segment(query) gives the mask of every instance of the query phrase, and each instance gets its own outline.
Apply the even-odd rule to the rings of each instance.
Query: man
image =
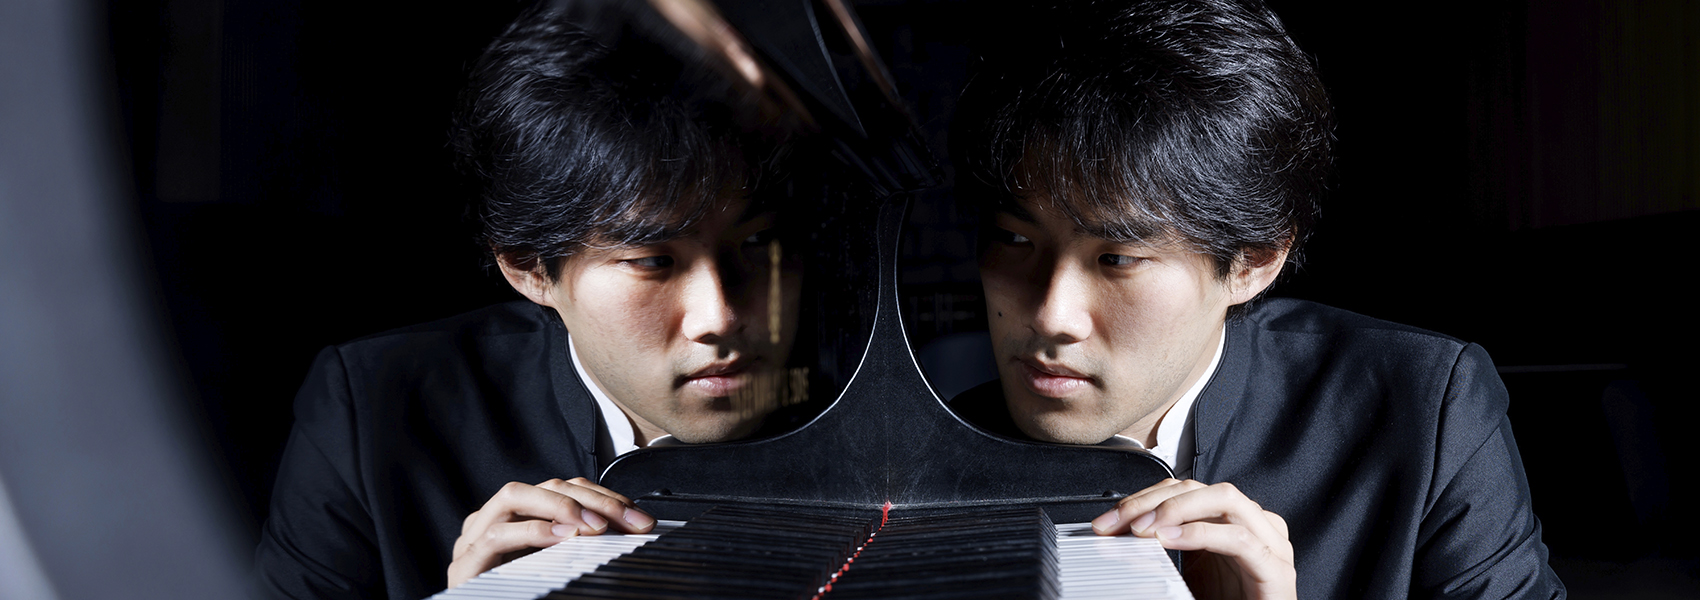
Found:
[[[556,12],[534,9],[510,26],[476,64],[456,128],[455,147],[480,185],[479,210],[486,244],[505,278],[526,299],[338,345],[321,352],[297,398],[296,418],[256,557],[260,585],[269,596],[419,599],[528,551],[577,535],[647,531],[654,522],[625,498],[593,483],[600,470],[618,454],[669,436],[688,443],[730,440],[785,424],[778,414],[799,308],[800,264],[774,209],[783,136],[757,111],[729,101],[737,92],[673,59],[653,44],[593,39]]]
[[[1030,42],[988,59],[961,99],[954,138],[960,196],[985,213],[980,260],[999,381],[967,392],[953,403],[974,422],[1011,435],[1055,442],[1096,444],[1118,434],[1138,442],[1171,464],[1178,476],[1135,494],[1093,522],[1098,533],[1157,537],[1166,548],[1186,550],[1187,577],[1200,597],[1316,598],[1483,597],[1563,597],[1564,589],[1549,567],[1506,413],[1507,395],[1483,349],[1443,336],[1297,300],[1255,300],[1272,284],[1308,235],[1331,160],[1330,109],[1311,65],[1267,7],[1229,0],[1070,3],[1019,20]]]

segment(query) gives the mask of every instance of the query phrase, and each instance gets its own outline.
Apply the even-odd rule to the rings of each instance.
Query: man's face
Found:
[[[558,310],[588,374],[630,416],[646,438],[664,432],[688,443],[730,440],[749,434],[776,405],[773,391],[784,381],[785,365],[794,336],[801,282],[796,261],[780,261],[778,336],[773,336],[771,243],[777,223],[774,213],[745,214],[746,200],[722,203],[685,235],[663,243],[621,248],[588,250],[568,258],[558,279],[543,290],[544,303]]]
[[[1147,245],[1110,242],[1079,230],[1073,221],[1041,202],[1021,201],[1025,216],[1004,212],[996,214],[980,259],[994,351],[1010,413],[1023,432],[1039,440],[1092,445],[1122,433],[1149,445],[1162,414],[1207,368],[1215,352],[1227,309],[1242,296],[1230,288],[1231,278],[1217,279],[1212,258],[1173,243]]]

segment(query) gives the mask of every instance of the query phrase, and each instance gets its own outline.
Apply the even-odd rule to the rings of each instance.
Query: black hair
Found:
[[[1118,241],[1178,241],[1214,258],[1218,277],[1227,276],[1237,259],[1259,264],[1286,247],[1292,262],[1311,230],[1332,164],[1332,119],[1328,101],[1310,60],[1289,37],[1278,18],[1262,2],[1225,0],[1065,1],[1039,6],[1026,18],[1012,19],[1026,29],[1022,42],[984,56],[959,103],[951,141],[960,198],[972,207],[1008,210],[1020,199],[1042,200],[1100,238]]]
[[[520,269],[541,269],[551,279],[558,278],[561,260],[589,247],[614,247],[662,242],[687,231],[722,199],[738,194],[764,204],[757,186],[772,185],[781,144],[733,100],[728,83],[710,70],[678,60],[664,45],[641,39],[632,32],[586,31],[561,12],[544,2],[527,10],[488,47],[474,65],[450,134],[460,167],[475,181],[482,243],[495,256]]]

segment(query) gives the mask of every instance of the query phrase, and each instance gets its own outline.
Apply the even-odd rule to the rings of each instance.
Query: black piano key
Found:
[[[1056,598],[1059,593],[1054,527],[1041,509],[992,509],[891,519],[867,544],[863,551],[821,599],[826,600],[855,600],[863,598],[899,598],[915,600],[944,600],[954,598]]]
[[[638,557],[628,557],[609,562],[606,569],[599,569],[598,573],[609,575],[623,574],[664,576],[678,578],[712,579],[721,578],[733,579],[746,576],[793,582],[805,582],[811,579],[802,575],[795,569],[787,569],[785,565],[777,565],[766,563],[748,563],[723,561],[715,563],[706,563],[698,561],[679,561]]]
[[[736,577],[721,573],[716,578],[701,577],[699,573],[682,576],[662,574],[603,573],[597,572],[584,575],[550,597],[562,598],[582,596],[634,598],[669,598],[681,595],[694,598],[721,597],[751,599],[772,598],[777,599],[798,597],[802,584],[794,582],[787,583],[753,574]]]
[[[581,586],[570,586],[544,596],[542,600],[749,600],[762,597],[738,589],[709,590],[688,586],[669,588],[641,583],[610,582],[605,585]]]
[[[574,594],[583,594],[600,597],[661,598],[685,597],[694,598],[777,599],[798,598],[797,586],[774,587],[773,581],[756,578],[733,579],[723,578],[707,581],[697,578],[672,579],[668,578],[634,578],[616,574],[594,574],[588,574],[561,591],[564,597],[570,597]]]
[[[818,511],[786,511],[737,507],[716,507],[686,524],[574,581],[549,597],[558,599],[581,598],[669,599],[674,598],[808,598],[815,593],[866,538],[877,521],[870,513],[851,515]]]

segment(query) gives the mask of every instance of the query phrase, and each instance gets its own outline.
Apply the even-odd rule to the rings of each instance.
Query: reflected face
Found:
[[[980,258],[994,352],[1010,414],[1023,432],[1038,440],[1092,445],[1122,433],[1149,445],[1155,428],[1165,412],[1210,365],[1228,309],[1237,298],[1226,279],[1217,278],[1213,258],[1172,243],[1150,245],[1118,243],[1092,236],[1057,211],[1038,208],[1048,203],[1021,201],[1022,215],[1001,212],[995,216]]]
[[[641,432],[640,443],[666,433],[689,443],[721,441],[747,436],[777,404],[774,394],[785,373],[785,366],[795,333],[801,282],[797,260],[778,260],[779,287],[772,286],[777,218],[773,213],[746,214],[747,201],[738,199],[716,208],[685,235],[662,243],[611,249],[591,249],[568,258],[558,279],[543,290],[543,303],[556,309],[564,321],[587,373],[628,415]],[[769,313],[777,295],[778,314]]]

